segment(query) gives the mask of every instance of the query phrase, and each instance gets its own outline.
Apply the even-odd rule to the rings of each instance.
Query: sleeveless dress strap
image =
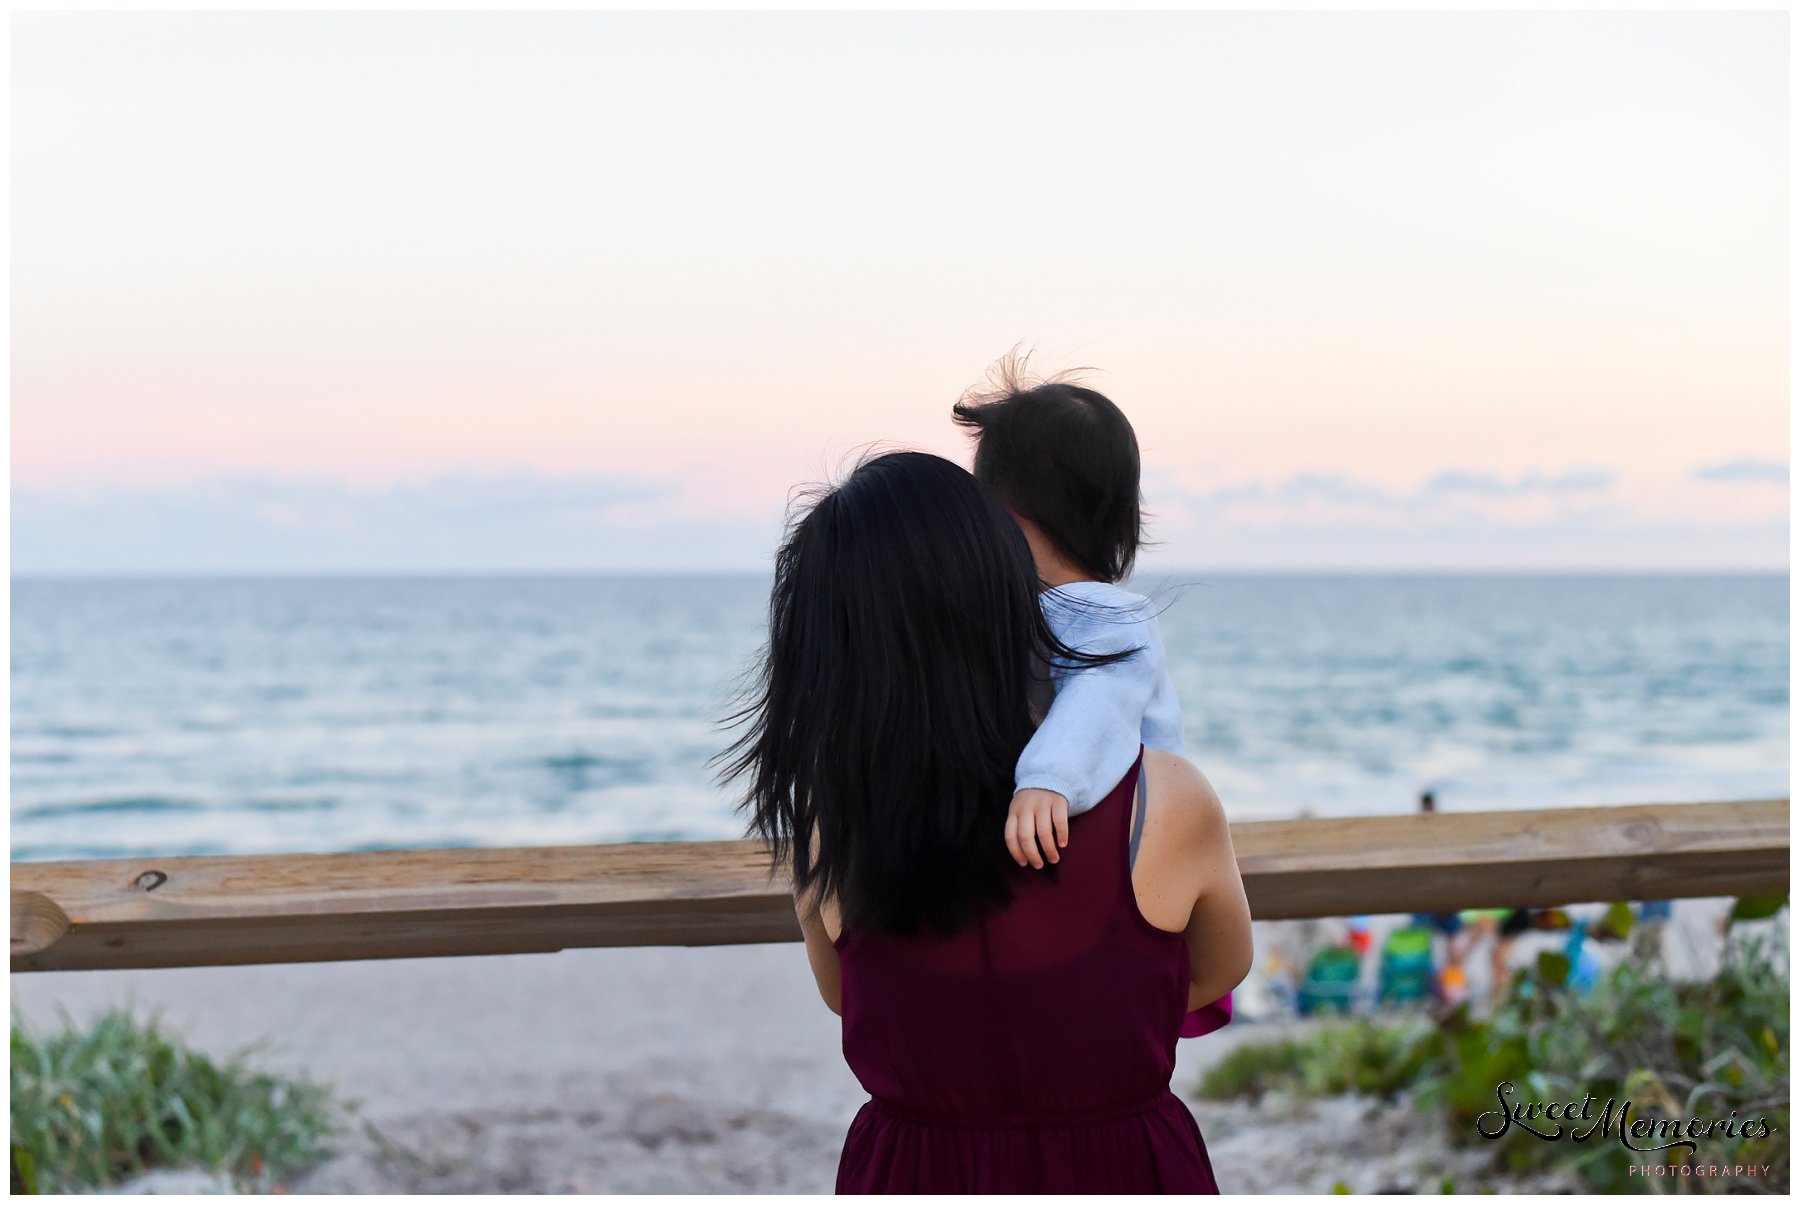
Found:
[[[1136,799],[1137,803],[1135,816],[1132,822],[1128,850],[1128,865],[1134,866],[1144,827],[1147,799],[1143,761],[1144,752],[1141,746],[1137,768]]]

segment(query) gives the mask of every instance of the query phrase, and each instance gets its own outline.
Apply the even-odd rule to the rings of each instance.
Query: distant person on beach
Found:
[[[1042,722],[1019,757],[1003,838],[1015,861],[1038,869],[1057,862],[1069,839],[1069,817],[1091,810],[1136,761],[1141,747],[1181,754],[1183,747],[1180,704],[1170,678],[1154,609],[1149,600],[1118,585],[1130,575],[1143,534],[1139,449],[1132,425],[1112,399],[1077,383],[1071,374],[1033,380],[1022,357],[1010,354],[996,365],[985,386],[968,390],[953,408],[953,419],[976,437],[973,474],[996,494],[1026,536],[1043,589],[1038,601],[1052,632],[1063,644],[1086,653],[1121,655],[1098,667],[1051,664],[1054,693]],[[1199,1036],[1230,1022],[1230,996],[1189,1014],[1182,1035]]]
[[[1476,928],[1465,925],[1469,917],[1466,913],[1449,912],[1433,914],[1413,914],[1412,924],[1445,936],[1445,964],[1434,980],[1436,994],[1445,1001],[1453,994],[1449,986],[1466,984],[1466,974],[1463,965],[1470,938],[1475,934]],[[1436,814],[1437,808],[1434,791],[1427,789],[1421,793],[1418,803],[1420,813],[1426,815]]]
[[[871,1096],[850,1124],[836,1183],[840,1193],[1107,1192],[1217,1192],[1212,1168],[1194,1116],[1169,1087],[1183,1014],[1236,987],[1252,964],[1250,917],[1223,810],[1206,777],[1177,754],[1142,749],[1092,808],[1071,819],[1068,847],[1042,872],[1011,859],[1001,836],[1019,756],[1036,728],[1031,696],[1057,660],[1096,673],[1123,657],[1073,650],[1055,637],[1037,604],[1038,581],[1027,539],[992,493],[954,463],[923,453],[893,453],[866,462],[794,522],[777,556],[766,659],[725,772],[744,781],[752,828],[791,876],[809,960],[824,1001],[842,1016],[844,1057]]]

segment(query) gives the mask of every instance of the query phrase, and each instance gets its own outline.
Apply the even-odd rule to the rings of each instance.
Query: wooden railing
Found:
[[[12,866],[13,971],[160,967],[540,952],[576,947],[756,943],[799,939],[786,883],[770,877],[766,853],[748,841],[16,863]],[[1788,886],[1788,802],[1763,800],[1236,823],[1231,832],[1254,916],[1271,919],[1565,904],[1594,901],[1786,893]]]

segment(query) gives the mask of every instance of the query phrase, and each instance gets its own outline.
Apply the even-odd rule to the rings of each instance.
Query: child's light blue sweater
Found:
[[[1082,652],[1108,652],[1140,649],[1135,655],[1114,664],[1082,669],[1056,666],[1051,670],[1057,693],[1047,715],[1024,750],[1016,768],[1015,789],[1039,788],[1058,792],[1068,799],[1071,815],[1090,809],[1120,781],[1136,760],[1139,745],[1180,753],[1183,749],[1179,704],[1167,672],[1164,651],[1153,607],[1146,598],[1105,582],[1076,582],[1041,593],[1040,606],[1052,630],[1067,645]]]

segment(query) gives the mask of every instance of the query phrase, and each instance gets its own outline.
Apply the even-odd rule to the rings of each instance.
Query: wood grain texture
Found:
[[[536,952],[594,946],[734,944],[799,940],[785,879],[771,876],[765,852],[749,841],[20,863],[12,864],[13,971],[213,965]],[[1786,892],[1788,885],[1788,802],[1766,800],[1237,823],[1231,833],[1255,917],[1269,919]]]

